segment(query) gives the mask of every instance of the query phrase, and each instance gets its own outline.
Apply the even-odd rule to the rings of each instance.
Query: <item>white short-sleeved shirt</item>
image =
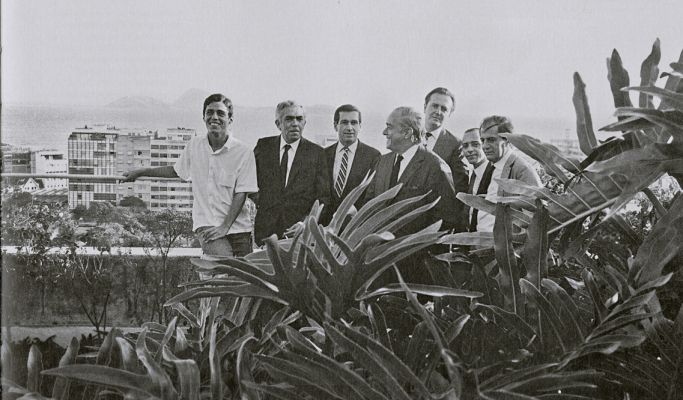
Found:
[[[179,159],[174,166],[175,171],[181,179],[192,182],[193,204],[193,230],[205,226],[218,226],[223,223],[231,207],[234,193],[253,193],[258,192],[255,158],[252,150],[231,135],[222,148],[216,151],[212,150],[208,140],[208,135],[200,137],[195,137],[188,143]],[[249,232],[253,230],[253,225],[249,217],[247,208],[243,207],[227,234]]]

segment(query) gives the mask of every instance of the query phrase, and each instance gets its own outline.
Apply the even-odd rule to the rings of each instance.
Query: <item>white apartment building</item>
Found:
[[[55,150],[41,150],[31,152],[31,172],[37,174],[68,174],[68,162],[63,152]],[[68,187],[68,179],[46,178],[42,178],[43,185],[45,189],[59,189]]]

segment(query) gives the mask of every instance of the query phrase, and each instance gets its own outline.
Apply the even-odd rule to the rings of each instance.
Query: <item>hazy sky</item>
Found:
[[[638,82],[640,65],[658,36],[662,43],[661,71],[678,58],[683,46],[683,1],[532,1],[465,1],[290,0],[284,1],[172,0],[2,0],[2,103],[105,104],[125,95],[145,95],[171,102],[190,88],[224,92],[238,104],[271,106],[288,97],[309,105],[353,102],[362,108],[386,113],[398,105],[420,106],[425,92],[436,86],[447,86],[457,94],[457,114],[502,114],[572,118],[572,72],[579,71],[586,82],[590,104],[599,121],[608,117],[613,108],[606,76],[605,58],[617,47],[634,84]]]

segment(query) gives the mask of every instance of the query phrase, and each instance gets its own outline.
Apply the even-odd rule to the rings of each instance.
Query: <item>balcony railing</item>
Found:
[[[100,175],[78,174],[52,174],[48,173],[44,174],[28,173],[2,173],[0,176],[3,178],[39,178],[62,179],[75,179],[88,181],[93,180],[101,181],[104,180],[110,180],[115,182],[122,181],[126,179],[123,175]],[[141,177],[137,180],[144,180],[177,181],[181,178],[149,177]]]

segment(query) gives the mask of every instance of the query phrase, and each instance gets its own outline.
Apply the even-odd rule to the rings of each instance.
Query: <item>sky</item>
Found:
[[[2,103],[103,105],[125,96],[151,96],[170,103],[191,88],[224,93],[236,104],[247,106],[271,106],[288,97],[307,105],[353,103],[364,109],[388,114],[394,107],[402,105],[421,107],[425,93],[437,86],[446,86],[456,94],[456,115],[507,115],[574,119],[572,74],[578,70],[584,81],[595,120],[608,122],[613,110],[605,63],[613,48],[618,49],[635,85],[639,80],[640,63],[649,53],[654,40],[660,37],[662,49],[661,71],[668,71],[668,64],[677,60],[683,47],[683,0],[645,1],[614,0],[602,1],[488,1],[290,0],[284,1],[178,0],[2,0],[2,33]]]

